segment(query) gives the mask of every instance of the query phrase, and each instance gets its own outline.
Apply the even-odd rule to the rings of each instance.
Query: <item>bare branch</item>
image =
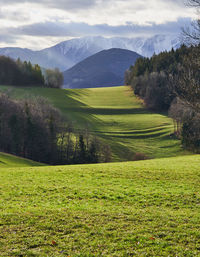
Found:
[[[188,0],[188,5],[194,7],[200,7],[200,0]]]
[[[192,22],[190,27],[186,27],[182,29],[182,39],[183,43],[187,45],[187,46],[194,45],[198,45],[200,42],[200,18],[196,19],[198,20]],[[187,0],[187,6],[194,7],[197,9],[198,16],[199,18],[200,4],[200,0]]]

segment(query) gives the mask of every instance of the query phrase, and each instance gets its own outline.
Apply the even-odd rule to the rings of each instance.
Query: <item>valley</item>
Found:
[[[155,1],[73,0],[43,0],[38,1],[30,0],[6,1],[2,0],[0,10],[1,29],[0,38],[0,257],[177,257],[200,257],[200,15],[200,0],[170,1],[159,0]]]
[[[28,87],[28,88],[11,87],[7,86],[1,86],[0,90],[3,92],[8,92],[11,97],[16,98],[31,98],[37,96],[47,98],[53,105],[59,109],[69,122],[71,122],[76,129],[81,130],[87,129],[97,136],[107,144],[111,146],[112,154],[112,161],[129,161],[133,160],[136,153],[141,153],[150,158],[156,158],[169,157],[188,154],[181,146],[181,142],[172,136],[173,132],[173,123],[171,119],[167,117],[167,114],[161,114],[149,111],[143,107],[140,100],[136,98],[130,88],[127,86],[109,88],[87,89],[66,90]]]

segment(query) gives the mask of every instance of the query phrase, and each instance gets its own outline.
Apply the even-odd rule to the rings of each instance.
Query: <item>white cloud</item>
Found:
[[[4,42],[8,42],[8,45],[24,46],[35,47],[34,41],[40,42],[41,47],[49,46],[49,42],[55,42],[58,33],[60,37],[67,39],[74,36],[78,36],[98,34],[109,36],[114,35],[121,33],[126,35],[128,30],[134,29],[132,25],[141,26],[141,30],[148,26],[152,29],[152,25],[157,26],[171,22],[175,22],[181,18],[194,17],[194,10],[185,6],[183,0],[126,0],[40,0],[0,0],[1,7],[0,10],[0,18],[1,30],[0,47]],[[5,40],[2,39],[5,34]],[[26,42],[23,40],[26,36]],[[41,38],[42,33],[44,38]]]

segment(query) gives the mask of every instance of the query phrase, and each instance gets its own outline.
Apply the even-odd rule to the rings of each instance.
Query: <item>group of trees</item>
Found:
[[[23,63],[20,59],[16,61],[8,57],[2,56],[0,56],[0,84],[3,85],[26,86],[35,86],[44,87],[59,88],[62,86],[63,82],[63,74],[57,69],[53,70],[47,69],[48,70],[43,69],[38,65],[33,65],[29,62],[24,61]]]
[[[151,58],[141,58],[137,60],[135,66],[130,68],[125,75],[125,83],[133,88],[135,94],[144,100],[145,105],[149,108],[159,111],[169,111],[170,116],[173,118],[175,126],[175,132],[178,137],[180,137],[184,146],[196,152],[200,153],[200,21],[199,19],[193,23],[193,30],[186,29],[182,32],[188,46],[184,45],[175,51],[173,49],[169,52],[165,52],[155,55]],[[200,0],[189,0],[189,4],[198,8],[200,7]]]
[[[125,83],[131,85],[136,95],[143,99],[147,107],[159,111],[164,111],[168,110],[173,100],[176,96],[172,85],[176,76],[180,71],[181,64],[183,64],[185,60],[186,56],[190,55],[195,52],[197,47],[188,47],[181,45],[183,46],[175,51],[173,49],[169,52],[163,52],[150,58],[139,58],[136,62],[134,66],[125,74]]]
[[[172,84],[172,88],[176,96],[176,98],[171,105],[169,114],[174,120],[179,125],[176,133],[181,137],[183,145],[188,148],[196,152],[200,153],[200,45],[194,47],[190,47],[191,51],[186,55],[182,63],[178,67],[178,71],[171,79]]]
[[[44,70],[44,82],[46,83],[44,83],[46,87],[53,88],[61,88],[62,85],[64,80],[63,73],[60,72],[59,69],[55,68],[56,69],[48,69]]]
[[[62,117],[59,111],[52,106],[42,98],[29,99],[18,101],[11,99],[7,94],[1,94],[0,99],[0,151],[10,153],[40,162],[51,164],[65,164],[88,163],[106,162],[110,160],[110,150],[108,146],[104,145],[97,139],[88,133],[75,131],[72,126],[67,123]]]
[[[170,116],[173,118],[175,123],[176,123],[175,130],[176,135],[181,138],[184,146],[197,152],[200,152],[200,45],[187,47],[183,45],[180,49],[174,50],[156,55],[151,58],[142,58],[137,61],[134,67],[131,67],[129,72],[126,73],[126,83],[131,85],[134,91],[134,93],[144,100],[145,105],[149,108],[158,111],[169,111]]]
[[[104,144],[86,130],[78,131],[73,128],[67,121],[63,119],[61,114],[57,109],[52,106],[43,98],[39,98],[20,100],[14,100],[5,94],[0,94],[0,151],[31,159],[35,161],[51,164],[74,164],[91,163],[106,162],[110,161],[111,157],[110,147]],[[4,85],[25,86],[33,86],[55,88],[60,88],[63,82],[63,74],[57,69],[41,69],[39,65],[33,65],[29,62],[23,62],[19,59],[16,61],[8,57],[0,56],[0,84]]]

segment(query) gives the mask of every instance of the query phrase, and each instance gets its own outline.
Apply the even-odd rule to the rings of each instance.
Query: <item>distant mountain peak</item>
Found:
[[[124,49],[136,52],[143,56],[150,57],[155,53],[159,53],[166,50],[171,50],[171,48],[177,49],[180,45],[179,41],[176,36],[168,35],[158,35],[148,38],[144,37],[130,38],[117,37],[107,38],[100,36],[90,36],[81,38],[77,38],[65,41],[48,48],[38,51],[33,51],[28,49],[18,48],[0,48],[0,55],[5,55],[15,59],[19,57],[23,60],[30,61],[36,64],[36,63],[45,68],[53,68],[58,67],[61,71],[68,69],[86,58],[99,52],[106,49],[117,48]]]
[[[103,50],[89,57],[82,61],[63,73],[64,75],[64,88],[83,88],[113,86],[119,86],[124,84],[124,73],[130,66],[134,64],[137,59],[141,56],[134,52],[129,50],[116,48],[111,48],[113,49]]]

